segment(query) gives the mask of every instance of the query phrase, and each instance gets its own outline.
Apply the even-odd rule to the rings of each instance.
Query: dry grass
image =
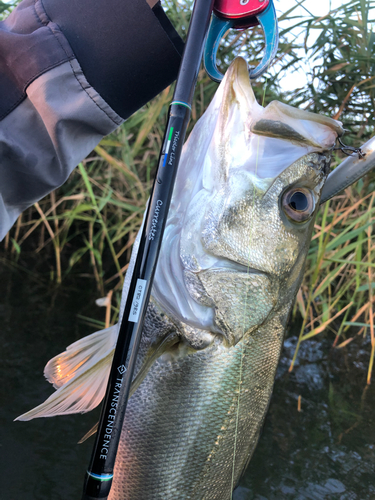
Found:
[[[112,135],[104,139],[72,174],[66,184],[49,195],[22,214],[1,245],[6,258],[13,260],[30,251],[54,261],[51,279],[61,282],[68,273],[77,268],[88,268],[96,283],[98,296],[107,296],[105,324],[114,323],[117,319],[119,294],[134,240],[140,226],[145,204],[148,197],[161,145],[168,106],[172,98],[173,88],[167,88],[160,95],[134,115]],[[338,349],[344,348],[358,336],[371,335],[371,351],[367,379],[370,384],[374,358],[375,346],[373,316],[374,289],[373,274],[375,250],[372,229],[375,214],[374,197],[374,175],[371,174],[320,208],[315,227],[316,231],[308,255],[305,277],[297,298],[294,315],[298,310],[303,319],[297,349],[290,368],[292,370],[300,343],[323,332],[332,336],[333,346]],[[344,7],[336,15],[346,19],[346,25],[336,19],[309,20],[307,24],[309,32],[315,27],[325,26],[324,37],[318,44],[327,56],[327,67],[312,72],[314,77],[321,75],[320,95],[314,86],[286,95],[281,94],[276,72],[270,74],[267,81],[260,79],[255,86],[255,92],[260,103],[267,82],[266,104],[276,97],[306,107],[312,103],[324,105],[323,112],[329,115],[339,112],[350,132],[348,141],[357,147],[373,134],[374,108],[374,85],[362,85],[373,66],[363,44],[372,39],[361,1],[348,2],[350,12],[356,12],[357,4],[362,6],[356,23],[349,22]],[[261,49],[262,32],[255,30],[249,44],[249,33],[236,34],[229,36],[219,55],[225,64],[240,50],[250,61],[255,59]],[[191,128],[210,102],[217,86],[201,71],[198,81],[192,113]],[[282,34],[282,41],[277,64],[290,71],[301,57],[295,51],[298,41],[291,43],[286,29]],[[166,4],[178,30],[182,33],[186,32],[191,2],[176,2],[169,0]],[[341,38],[344,44],[345,25],[354,45],[350,49],[350,68],[340,60],[338,52],[327,50]],[[356,53],[361,71],[356,73],[358,80],[353,82]],[[339,47],[343,58],[348,56],[348,48],[343,45]],[[358,112],[367,105],[365,117],[361,122]],[[336,101],[333,86],[338,82]],[[329,35],[332,26],[338,31]]]

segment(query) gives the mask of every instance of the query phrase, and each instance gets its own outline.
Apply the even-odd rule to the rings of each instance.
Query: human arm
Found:
[[[104,1],[82,0],[24,0],[0,26],[0,241],[21,212],[64,182],[74,168],[95,146],[99,141],[176,78],[183,46],[182,42],[162,10],[159,3],[150,8],[154,0],[108,0]]]

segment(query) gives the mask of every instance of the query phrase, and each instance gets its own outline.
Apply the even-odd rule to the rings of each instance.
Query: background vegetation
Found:
[[[95,281],[98,297],[107,296],[106,324],[116,322],[121,286],[133,243],[138,230],[156,166],[165,124],[167,110],[174,90],[171,86],[129,119],[116,132],[105,138],[71,175],[68,182],[22,214],[1,245],[1,258],[25,266],[31,255],[38,255],[44,261],[43,270],[53,280],[61,282],[67,274],[73,272],[85,277],[89,272]],[[280,17],[281,39],[277,58],[267,74],[255,82],[255,94],[264,105],[275,99],[341,120],[348,131],[344,140],[348,145],[359,146],[374,135],[375,109],[375,38],[370,17],[375,1],[351,0],[323,17],[317,17],[305,10],[302,17],[294,7]],[[292,368],[300,343],[318,334],[331,335],[334,347],[339,349],[362,337],[370,336],[371,351],[367,379],[370,383],[375,348],[373,309],[375,284],[373,280],[375,251],[372,230],[374,219],[375,176],[370,174],[322,207],[318,215],[303,284],[298,294],[294,314],[302,314],[303,322]],[[218,54],[224,70],[236,54],[242,54],[252,66],[260,59],[264,38],[260,29],[229,33]],[[192,113],[191,128],[207,107],[217,87],[202,70],[199,75]],[[181,35],[186,34],[192,4],[191,0],[163,0],[163,4]],[[307,74],[308,84],[290,91],[283,90],[283,76],[302,67]],[[11,4],[0,2],[0,16],[9,13]],[[341,153],[336,155],[333,167],[337,166],[342,158]]]

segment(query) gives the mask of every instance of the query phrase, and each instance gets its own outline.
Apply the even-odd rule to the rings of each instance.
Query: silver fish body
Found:
[[[264,108],[257,103],[251,88],[245,61],[239,58],[232,64],[207,111],[195,127],[184,147],[152,291],[152,298],[146,316],[133,386],[133,394],[129,401],[117,456],[110,500],[228,500],[254,451],[269,403],[287,321],[301,280],[321,191],[328,172],[330,152],[342,130],[339,122],[274,102]],[[86,411],[97,405],[103,396],[117,331],[113,328],[77,342],[47,364],[45,374],[58,390],[44,404],[19,418],[25,420],[35,417]],[[136,244],[124,286],[122,306],[123,310],[136,253]]]
[[[295,129],[289,115],[291,109],[276,106],[276,117],[266,107],[266,115],[256,105],[248,82],[247,69],[242,60],[237,60],[226,75],[219,113],[210,115],[210,109],[195,128],[186,146],[179,175],[169,216],[150,304],[145,322],[142,352],[146,355],[168,338],[176,340],[153,364],[129,402],[116,464],[114,481],[110,500],[172,499],[207,500],[229,499],[255,448],[269,403],[288,317],[301,281],[321,190],[328,171],[331,148],[340,129],[338,123],[325,118],[317,124],[320,143]],[[283,209],[284,200],[297,191],[308,194],[310,204],[303,221],[294,220]],[[270,171],[278,173],[272,178],[262,161],[277,156],[280,145],[286,142],[290,149]],[[294,120],[312,119],[310,114],[301,112]],[[245,149],[252,141],[253,153]],[[303,211],[297,211],[296,217],[304,217]],[[268,142],[269,152],[261,139]]]
[[[146,339],[166,338],[177,334],[178,342],[154,362],[147,375],[129,402],[116,464],[114,481],[110,500],[172,499],[219,500],[231,498],[231,493],[254,451],[269,403],[287,320],[302,278],[304,262],[312,231],[312,219],[305,226],[292,231],[293,244],[289,244],[287,231],[281,230],[279,213],[275,212],[267,223],[279,229],[274,236],[279,242],[270,252],[266,245],[257,244],[258,252],[248,252],[249,267],[237,268],[223,266],[197,273],[198,289],[203,289],[215,304],[217,324],[222,326],[222,333],[211,334],[210,343],[199,350],[193,342],[208,333],[169,318],[155,301],[149,307],[144,329]],[[258,191],[250,197],[249,202],[242,215],[239,207],[228,206],[228,217],[234,217],[236,221],[223,220],[233,230],[233,224],[251,226],[251,240],[264,243],[264,211],[274,202],[278,211],[278,199],[285,188],[298,181],[313,188],[321,185],[325,177],[328,158],[321,154],[313,153],[295,162],[266,192]],[[231,248],[231,255],[239,263],[242,249],[238,247],[236,255]],[[277,250],[282,254],[277,259]]]
[[[141,499],[231,499],[231,493],[255,448],[271,394],[275,372],[281,349],[284,328],[278,315],[230,349],[218,338],[206,349],[174,359],[156,362],[143,382],[129,402],[115,469],[115,477],[110,496],[110,500]]]

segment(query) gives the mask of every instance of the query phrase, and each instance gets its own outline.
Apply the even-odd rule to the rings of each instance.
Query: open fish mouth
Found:
[[[231,66],[204,116],[199,120],[185,145],[171,203],[153,288],[152,295],[165,312],[191,327],[215,333],[222,333],[232,343],[236,343],[243,335],[262,323],[276,306],[279,289],[279,278],[287,276],[292,270],[302,247],[304,230],[293,226],[280,211],[280,200],[285,189],[303,180],[303,186],[318,193],[326,175],[320,155],[333,147],[337,136],[342,134],[341,124],[334,120],[288,106],[275,101],[264,108],[257,103],[249,80],[246,62],[239,57]]]
[[[239,57],[231,66],[204,116],[199,120],[184,147],[162,244],[162,249],[156,271],[152,295],[165,312],[191,327],[229,336],[233,329],[232,341],[236,342],[244,332],[248,332],[267,318],[275,304],[279,287],[277,277],[286,276],[291,272],[300,252],[304,231],[292,226],[280,211],[280,199],[285,189],[303,180],[303,187],[319,191],[326,175],[320,155],[334,146],[337,135],[343,133],[339,122],[288,106],[275,101],[264,108],[257,103],[249,80],[246,62]],[[231,297],[235,290],[239,298]]]

